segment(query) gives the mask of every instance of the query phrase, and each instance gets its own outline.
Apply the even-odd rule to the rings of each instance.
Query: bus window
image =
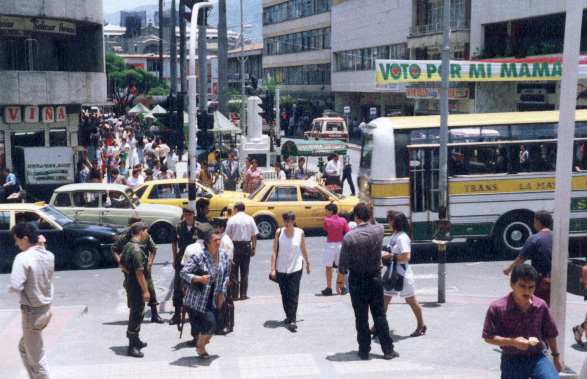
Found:
[[[576,122],[575,131],[575,137],[578,138],[586,138],[587,136],[587,123],[581,122]]]
[[[532,143],[527,145],[523,144],[518,145],[518,152],[519,172],[543,172],[554,171],[554,168],[556,160],[556,145],[553,143]]]
[[[557,124],[525,124],[521,125],[511,125],[511,132],[512,140],[523,140],[546,139],[552,139],[556,138],[557,132]]]
[[[449,130],[449,143],[470,142],[480,142],[481,138],[481,128],[477,127],[469,127],[467,128],[454,128]]]
[[[574,158],[573,171],[582,171],[587,170],[587,142],[579,142],[575,143],[574,154]]]
[[[363,137],[362,149],[361,150],[360,168],[365,169],[370,169],[371,165],[373,150],[373,137],[371,133],[365,133]]]
[[[480,147],[470,146],[464,148],[464,164],[465,170],[469,175],[484,174],[495,172],[495,165],[496,155],[494,147]]]
[[[410,135],[404,131],[398,131],[396,130],[394,134],[395,143],[396,173],[396,178],[404,178],[409,176],[409,156],[407,147],[410,141]]]

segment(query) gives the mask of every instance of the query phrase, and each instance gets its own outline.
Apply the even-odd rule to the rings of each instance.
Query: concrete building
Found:
[[[375,86],[375,59],[408,59],[407,38],[411,25],[412,5],[406,1],[354,0],[334,0],[332,8],[332,89],[335,99],[335,110],[343,114],[345,107],[350,107],[350,118],[359,122],[364,119],[368,120],[378,116],[400,112],[406,103],[405,84],[383,90]]]
[[[23,1],[3,1],[0,13],[0,79],[2,86],[0,97],[0,165],[15,169],[22,182],[30,185],[56,184],[73,181],[74,160],[78,147],[79,116],[82,105],[106,103],[106,83],[103,36],[103,5],[101,0],[92,1],[78,0],[31,0]],[[26,149],[32,147],[43,148],[38,151],[48,155],[53,151],[60,154],[59,170],[46,166],[58,160],[54,154],[49,163],[37,155],[34,161],[27,159]]]
[[[264,42],[263,65],[263,80],[274,79],[282,89],[282,93],[293,95],[307,101],[309,107],[316,107],[323,108],[331,105],[332,101],[331,92],[331,12],[331,0],[263,0],[263,38]]]
[[[245,71],[245,80],[254,77],[259,80],[263,80],[263,68],[262,64],[263,52],[263,43],[255,44],[245,45],[244,49],[237,48],[229,51],[228,54],[228,80],[229,88],[240,91],[241,85],[241,57],[246,57],[244,73]]]

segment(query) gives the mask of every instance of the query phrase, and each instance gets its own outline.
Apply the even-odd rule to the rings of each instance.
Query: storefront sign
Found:
[[[548,59],[518,62],[509,60],[488,62],[482,61],[450,61],[449,80],[455,82],[511,81],[530,81],[561,80],[562,64],[560,59],[556,60]],[[376,60],[376,87],[384,87],[389,84],[396,83],[421,82],[436,82],[441,81],[441,61],[393,60]],[[587,64],[581,63],[579,67],[579,76],[583,77],[587,76]]]
[[[33,147],[24,149],[25,166],[26,184],[52,184],[71,183],[74,179],[73,152],[71,148],[65,147]]]
[[[42,123],[51,123],[55,122],[55,111],[54,107],[53,107],[46,106],[41,108],[41,115]]]
[[[44,106],[40,107],[36,106],[7,106],[3,108],[4,123],[8,124],[27,123],[38,123],[40,119],[41,123],[67,122],[67,107],[62,105],[60,106]]]
[[[38,123],[39,121],[39,107],[35,106],[28,106],[24,107],[24,122],[27,123]]]
[[[19,17],[9,16],[0,16],[0,30],[5,31],[19,31],[49,33],[68,35],[77,35],[76,24],[74,23],[52,19]]]
[[[406,98],[425,99],[436,99],[440,97],[440,88],[430,87],[406,87]],[[469,99],[470,91],[468,87],[450,87],[448,93],[449,99],[458,100],[462,100]]]
[[[4,120],[6,124],[13,124],[22,122],[22,118],[21,107],[15,106],[9,106],[4,108]]]

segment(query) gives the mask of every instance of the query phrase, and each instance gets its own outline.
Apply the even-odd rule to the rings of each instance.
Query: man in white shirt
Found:
[[[20,305],[23,323],[22,322],[23,335],[19,344],[19,349],[23,363],[28,372],[30,378],[49,378],[49,370],[45,352],[42,334],[43,329],[47,326],[51,318],[50,308],[54,291],[52,282],[54,270],[54,255],[45,249],[39,238],[38,229],[31,223],[18,223],[11,229],[16,245],[21,251],[15,258],[10,276],[10,282],[9,291],[20,294]]]
[[[245,213],[245,205],[241,202],[237,202],[234,206],[234,215],[228,221],[226,229],[226,235],[233,241],[234,247],[234,252],[233,263],[231,271],[230,280],[238,285],[240,297],[236,299],[236,292],[234,300],[244,300],[248,299],[247,293],[250,258],[255,255],[256,243],[256,236],[259,232],[253,218]]]
[[[132,188],[136,188],[144,183],[144,179],[141,174],[141,169],[139,168],[134,168],[132,172],[132,176],[127,180],[127,184]]]
[[[338,184],[339,182],[339,174],[338,155],[332,154],[329,158],[329,160],[325,168],[325,177],[327,185]]]

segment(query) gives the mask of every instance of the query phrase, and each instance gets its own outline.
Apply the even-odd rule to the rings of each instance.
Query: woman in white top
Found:
[[[295,215],[292,211],[283,214],[284,227],[277,231],[273,244],[273,249],[271,263],[271,277],[278,282],[281,294],[283,307],[286,315],[284,322],[287,329],[291,332],[297,332],[296,317],[298,303],[300,282],[302,274],[304,261],[306,266],[306,272],[310,274],[310,265],[306,248],[303,230],[295,226]]]
[[[397,271],[404,278],[403,283],[403,289],[400,291],[384,291],[384,307],[386,312],[393,295],[398,295],[405,299],[406,303],[409,304],[417,320],[417,329],[409,336],[414,337],[425,335],[427,327],[424,323],[422,315],[422,310],[415,297],[415,283],[413,271],[409,263],[411,256],[411,241],[409,235],[410,226],[407,217],[401,212],[390,211],[387,216],[387,220],[390,228],[393,233],[385,250],[382,254],[383,262],[397,265]]]
[[[285,180],[287,179],[286,174],[284,170],[283,171],[281,165],[278,161],[274,164],[274,168],[277,180]]]

